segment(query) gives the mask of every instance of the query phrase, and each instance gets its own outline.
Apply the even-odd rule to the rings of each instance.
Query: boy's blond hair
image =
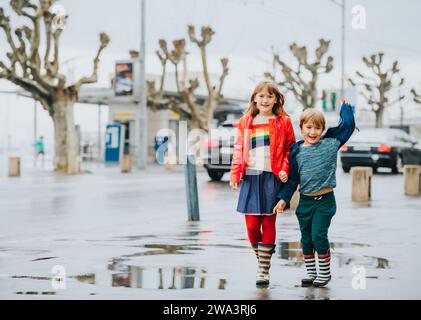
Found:
[[[308,122],[312,122],[317,126],[321,126],[324,131],[325,127],[325,118],[323,113],[313,108],[308,108],[301,114],[300,119],[300,127],[302,130],[303,125]]]

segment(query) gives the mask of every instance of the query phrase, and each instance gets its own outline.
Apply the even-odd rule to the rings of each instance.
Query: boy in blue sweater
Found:
[[[302,248],[308,276],[302,280],[302,286],[309,286],[324,287],[330,280],[330,247],[328,237],[328,229],[332,219],[336,212],[336,203],[333,190],[336,186],[337,152],[351,136],[355,129],[354,108],[343,99],[340,114],[340,121],[338,126],[327,130],[326,134],[322,137],[325,127],[325,119],[322,112],[312,109],[308,109],[300,116],[300,127],[304,141],[300,141],[291,146],[290,160],[290,173],[289,180],[277,197],[281,200],[274,209],[274,213],[282,213],[289,202],[298,185],[300,185],[300,200],[296,212],[300,227]],[[317,252],[319,268],[319,272],[316,271],[316,265],[315,252]]]

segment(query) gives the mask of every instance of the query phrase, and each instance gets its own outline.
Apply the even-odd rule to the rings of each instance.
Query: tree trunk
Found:
[[[54,172],[61,172],[71,174],[76,174],[80,173],[79,144],[75,128],[73,114],[74,109],[73,108],[74,102],[65,98],[63,98],[55,102],[53,107],[54,113],[52,117],[54,122],[55,138]]]
[[[376,120],[376,128],[383,128],[383,114],[384,108],[380,107],[382,108],[379,108],[379,110],[375,112]]]
[[[205,125],[207,130],[210,130],[212,127],[214,116],[214,112],[218,104],[218,99],[210,95],[207,100],[205,106],[206,104],[207,112],[206,117],[205,121],[206,121]]]

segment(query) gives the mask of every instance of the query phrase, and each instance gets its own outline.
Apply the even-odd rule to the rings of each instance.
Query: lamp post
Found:
[[[148,147],[147,140],[147,111],[146,88],[145,61],[146,56],[145,43],[145,0],[140,0],[140,10],[141,28],[140,32],[141,40],[140,44],[139,61],[139,82],[140,80],[139,89],[139,94],[138,111],[136,112],[137,132],[137,146],[136,165],[138,169],[146,169],[147,163],[147,151]]]
[[[342,33],[341,54],[341,98],[345,98],[345,51],[346,31],[345,21],[346,17],[346,0],[342,0],[341,3],[340,3],[335,0],[331,0],[331,2],[335,4],[340,7],[341,7],[342,11]]]

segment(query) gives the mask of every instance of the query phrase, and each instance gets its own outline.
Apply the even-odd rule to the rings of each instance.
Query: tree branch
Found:
[[[5,16],[3,8],[0,7],[0,26],[4,31],[6,35],[7,40],[12,50],[12,54],[14,55],[16,60],[21,64],[23,70],[25,71],[25,62],[23,58],[19,53],[16,46],[12,36],[9,17]]]
[[[8,80],[30,93],[36,96],[40,101],[43,100],[48,102],[51,100],[51,96],[49,92],[39,85],[35,81],[17,76],[14,72],[6,67],[3,62],[0,61],[0,77]]]
[[[92,75],[89,77],[84,77],[79,80],[74,86],[75,90],[77,90],[78,91],[81,86],[81,85],[86,84],[93,83],[97,82],[97,72],[99,60],[100,55],[103,49],[109,44],[110,40],[109,36],[105,33],[101,33],[100,36],[100,46],[98,50],[97,54],[94,60],[93,69]]]
[[[223,58],[220,60],[222,65],[223,70],[221,75],[220,78],[219,89],[218,87],[217,93],[218,97],[222,97],[222,90],[225,78],[226,78],[229,72],[228,65],[229,59],[227,58]]]

